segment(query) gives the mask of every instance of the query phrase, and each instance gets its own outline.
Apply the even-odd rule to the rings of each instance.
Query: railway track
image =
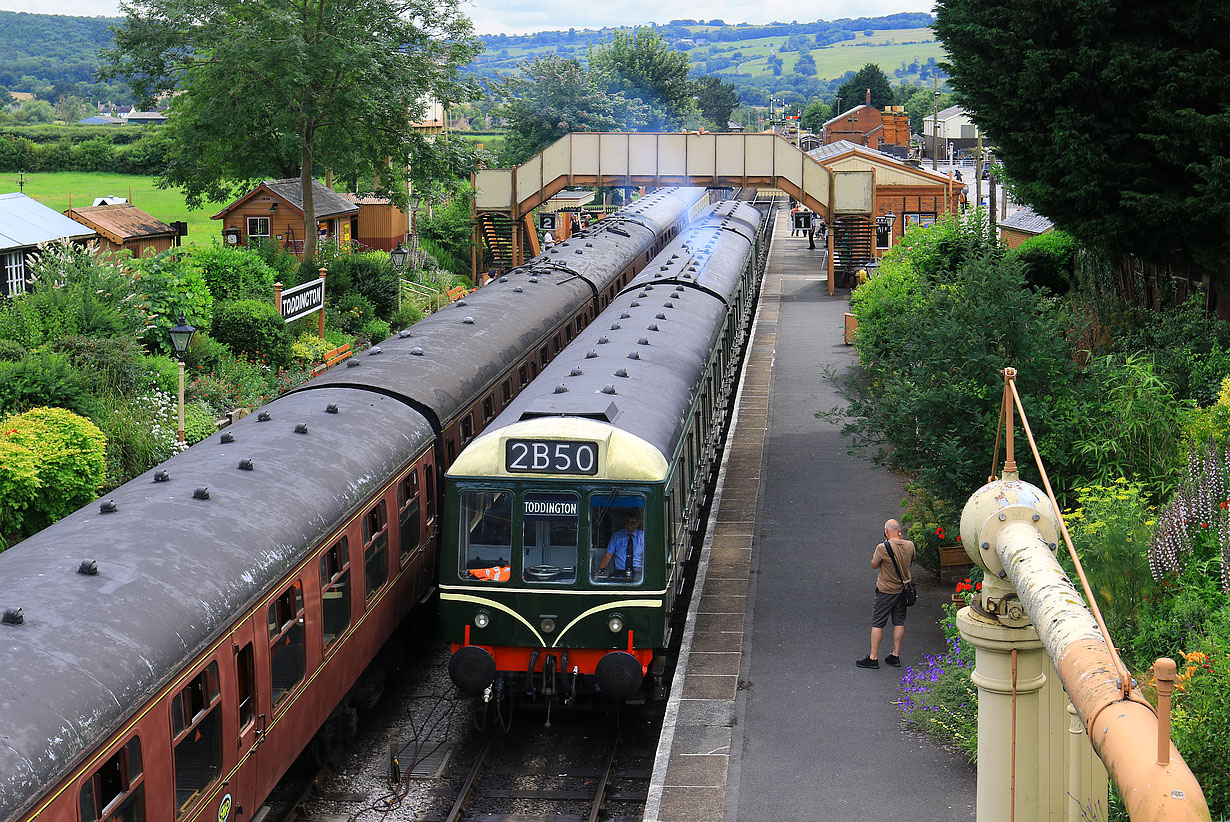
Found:
[[[420,816],[421,822],[454,822],[465,819],[486,822],[528,822],[539,820],[554,822],[612,822],[641,819],[652,768],[653,742],[656,737],[657,721],[642,725],[647,732],[642,736],[610,724],[609,717],[593,717],[563,729],[519,721],[517,734],[506,734],[494,728],[483,733],[467,766],[462,758],[457,760],[458,772],[466,768],[449,810]]]

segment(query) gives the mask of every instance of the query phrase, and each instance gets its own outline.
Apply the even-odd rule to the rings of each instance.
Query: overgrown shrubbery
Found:
[[[280,313],[272,303],[255,300],[237,300],[218,304],[211,328],[211,336],[237,354],[244,355],[254,360],[262,360],[270,366],[278,369],[290,362],[290,342],[289,333]]]
[[[189,260],[200,269],[207,287],[214,301],[252,299],[268,301],[272,300],[277,272],[258,255],[235,247],[214,244],[210,246],[197,246],[189,251]]]

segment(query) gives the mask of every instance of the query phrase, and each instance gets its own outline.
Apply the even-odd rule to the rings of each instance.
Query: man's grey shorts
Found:
[[[875,595],[872,618],[872,628],[883,628],[891,615],[893,626],[904,626],[907,608],[900,593],[888,594],[880,592],[877,588]]]

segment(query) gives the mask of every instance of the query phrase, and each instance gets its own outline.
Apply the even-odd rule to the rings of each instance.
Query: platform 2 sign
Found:
[[[514,439],[508,439],[505,444],[506,470],[510,473],[538,473],[595,475],[598,471],[598,446],[597,442]]]
[[[316,279],[285,290],[281,294],[281,313],[286,323],[320,310],[324,306],[325,290],[325,279]]]

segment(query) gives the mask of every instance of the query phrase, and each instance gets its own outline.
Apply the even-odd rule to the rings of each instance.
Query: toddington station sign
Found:
[[[321,310],[324,304],[325,290],[325,283],[323,277],[282,291],[280,297],[280,311],[285,321],[290,322],[314,312]]]

